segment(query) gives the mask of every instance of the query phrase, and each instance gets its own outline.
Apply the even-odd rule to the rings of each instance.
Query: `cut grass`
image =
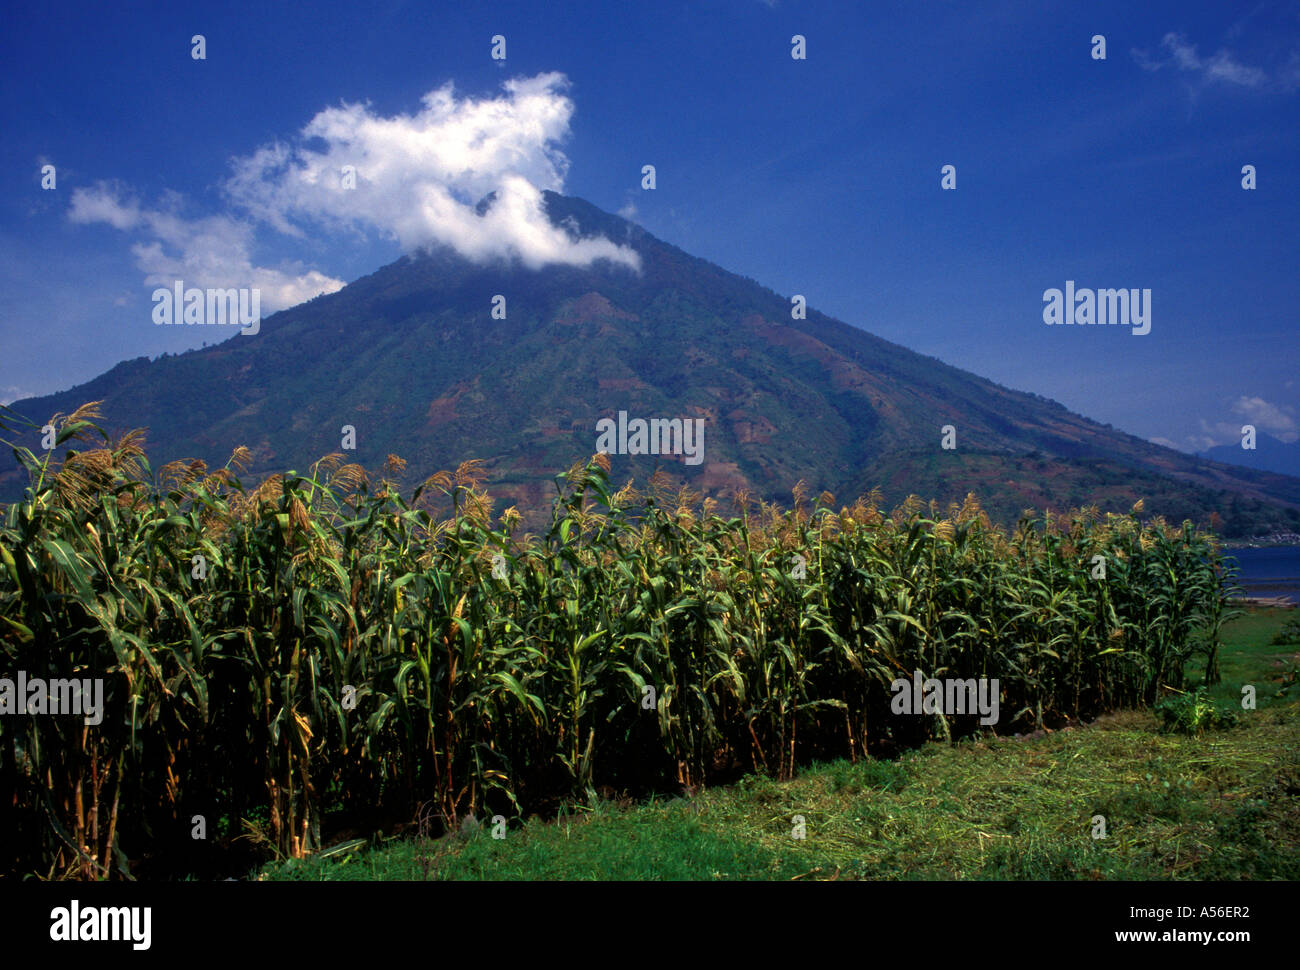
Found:
[[[1256,684],[1259,710],[1243,712],[1241,727],[1194,737],[1163,733],[1150,712],[1120,712],[1089,726],[1027,739],[976,739],[950,746],[930,744],[895,761],[833,762],[813,767],[787,783],[752,775],[731,788],[700,791],[696,796],[629,806],[605,801],[550,822],[535,819],[495,840],[486,827],[470,838],[402,839],[360,853],[284,863],[264,870],[260,878],[310,880],[495,879],[499,880],[922,879],[1300,879],[1300,703],[1292,696],[1274,697],[1289,648],[1267,644],[1290,611],[1265,609],[1239,618],[1226,629],[1221,684],[1213,689],[1216,700],[1240,704],[1240,684]],[[1093,839],[1094,817],[1105,817],[1106,837]],[[803,816],[807,837],[794,839],[795,816]]]

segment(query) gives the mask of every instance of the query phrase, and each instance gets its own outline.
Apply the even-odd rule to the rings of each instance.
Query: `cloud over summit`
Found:
[[[496,97],[458,96],[450,82],[424,96],[419,112],[383,117],[362,104],[345,104],[320,111],[292,141],[276,141],[232,162],[232,173],[222,187],[232,211],[195,219],[184,218],[179,198],[166,198],[154,207],[142,206],[122,186],[105,182],[74,192],[69,217],[76,223],[100,222],[149,237],[132,248],[149,284],[180,277],[197,286],[262,286],[267,308],[278,309],[342,287],[342,281],[295,265],[279,269],[254,266],[250,256],[259,223],[293,240],[326,234],[375,233],[397,241],[406,252],[443,244],[472,260],[517,259],[532,269],[552,263],[586,266],[601,258],[639,269],[637,252],[602,237],[575,238],[549,221],[543,205],[542,190],[562,191],[569,161],[558,146],[567,136],[574,109],[565,75],[553,72],[505,81]],[[494,203],[480,215],[475,204],[495,192]]]
[[[532,269],[552,262],[585,265],[602,258],[638,267],[636,251],[603,239],[574,240],[549,222],[542,207],[541,190],[562,191],[569,162],[557,146],[567,136],[574,106],[565,93],[569,84],[564,75],[555,72],[503,82],[503,94],[492,98],[458,97],[450,83],[425,95],[418,113],[382,118],[358,103],[320,111],[302,131],[304,140],[324,143],[320,149],[276,144],[235,163],[235,173],[226,186],[232,199],[283,232],[294,234],[301,219],[343,227],[374,228],[396,239],[407,252],[430,244],[447,244],[471,260],[515,256]],[[482,216],[475,211],[477,202],[495,191],[497,200]],[[344,188],[344,171],[349,165],[355,173],[355,188]]]

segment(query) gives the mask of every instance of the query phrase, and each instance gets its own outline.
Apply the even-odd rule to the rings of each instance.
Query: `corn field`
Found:
[[[550,524],[542,535],[522,535],[514,508],[495,519],[477,462],[433,476],[403,496],[397,457],[374,479],[339,455],[247,488],[240,481],[246,450],[215,471],[195,460],[150,469],[139,432],[110,441],[93,404],[53,421],[63,460],[14,447],[32,478],[23,500],[6,507],[0,532],[0,677],[104,678],[104,720],[92,728],[78,716],[0,715],[0,872],[101,879],[128,877],[139,858],[183,851],[195,816],[256,836],[275,854],[297,857],[320,849],[335,819],[409,818],[428,805],[448,824],[468,814],[517,817],[600,791],[661,792],[758,771],[784,778],[809,760],[884,752],[977,731],[978,715],[893,715],[889,683],[913,676],[999,679],[1003,733],[1154,702],[1163,684],[1178,688],[1193,661],[1212,679],[1230,572],[1212,538],[1192,528],[1084,509],[1064,517],[1026,515],[1013,531],[994,527],[973,498],[943,512],[914,498],[889,513],[874,494],[836,511],[828,494],[811,501],[798,488],[788,509],[738,497],[732,511],[654,478],[644,492],[611,486],[604,455],[559,476]]]

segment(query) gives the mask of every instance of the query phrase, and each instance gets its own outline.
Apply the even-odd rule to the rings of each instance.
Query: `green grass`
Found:
[[[1259,709],[1242,713],[1240,726],[1195,737],[1163,732],[1151,712],[1133,711],[1108,715],[1091,726],[1027,739],[972,740],[952,746],[930,744],[895,761],[833,762],[812,767],[786,783],[751,775],[732,787],[638,805],[605,801],[547,823],[535,818],[498,841],[486,827],[468,838],[398,839],[369,850],[267,866],[259,878],[308,880],[491,879],[501,880],[910,879],[1300,879],[1300,691],[1277,697],[1285,659],[1295,650],[1268,644],[1289,611],[1265,610],[1248,613],[1226,626],[1221,683],[1210,691],[1216,702],[1240,704],[1240,684],[1256,684]],[[1095,815],[1106,816],[1106,838],[1092,839]],[[805,817],[806,838],[792,838],[794,815]]]
[[[1270,642],[1287,620],[1297,616],[1297,610],[1277,609],[1252,609],[1225,627],[1225,650],[1220,656],[1221,682],[1207,691],[1214,700],[1225,703],[1240,704],[1242,684],[1256,684],[1257,705],[1262,710],[1287,700],[1273,697],[1279,676],[1289,662],[1294,663],[1300,655],[1300,644],[1277,645]],[[1292,691],[1287,695],[1292,701],[1300,697],[1300,692]]]

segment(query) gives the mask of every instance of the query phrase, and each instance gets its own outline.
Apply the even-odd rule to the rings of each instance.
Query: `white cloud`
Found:
[[[77,189],[73,191],[70,215],[72,221],[80,223],[104,222],[120,230],[128,230],[138,225],[140,221],[139,205],[132,201],[124,201],[119,198],[124,192],[120,187],[101,182],[94,190]]]
[[[1278,81],[1280,86],[1287,91],[1293,91],[1300,87],[1300,52],[1292,51],[1286,65],[1280,69]]]
[[[269,313],[295,305],[318,295],[339,290],[344,282],[296,265],[278,269],[254,265],[250,256],[253,240],[253,227],[223,214],[190,220],[180,214],[180,198],[168,194],[157,208],[146,208],[120,198],[121,188],[102,182],[90,189],[80,188],[73,192],[69,218],[76,223],[104,222],[121,230],[140,229],[152,238],[131,247],[137,265],[145,274],[145,285],[171,287],[178,279],[193,287],[245,287],[261,289],[261,307]]]
[[[1202,450],[1217,444],[1240,443],[1243,425],[1250,424],[1260,431],[1267,432],[1285,442],[1300,440],[1300,426],[1294,416],[1294,407],[1274,405],[1257,396],[1247,396],[1243,395],[1229,405],[1229,412],[1238,416],[1238,420],[1211,422],[1201,418],[1200,425],[1203,434],[1189,438]]]
[[[34,393],[16,385],[0,386],[0,405],[7,405],[19,400],[23,400],[37,395]]]
[[[550,223],[542,207],[542,189],[562,190],[569,162],[556,146],[568,133],[573,104],[564,94],[568,84],[563,74],[551,73],[503,82],[504,93],[494,98],[457,97],[450,83],[424,96],[422,109],[413,115],[377,116],[366,106],[354,104],[323,110],[303,128],[302,137],[324,142],[322,150],[274,144],[236,162],[226,189],[230,199],[280,231],[300,236],[303,221],[337,229],[376,230],[398,241],[408,251],[432,244],[447,244],[472,261],[516,257],[532,269],[552,262],[586,265],[603,258],[639,269],[638,253],[600,237],[577,239]],[[476,211],[476,204],[492,192],[496,200],[482,216]],[[355,188],[344,188],[344,166],[355,171]]]
[[[1297,423],[1291,412],[1292,408],[1281,408],[1258,397],[1241,396],[1232,406],[1232,411],[1256,426],[1285,439],[1290,440],[1287,436],[1297,432]]]
[[[252,256],[258,222],[300,240],[325,233],[376,233],[395,240],[407,251],[444,243],[473,261],[516,258],[532,269],[554,262],[585,266],[603,258],[640,270],[637,251],[601,237],[581,238],[550,222],[543,208],[542,189],[562,191],[569,161],[557,146],[568,135],[573,109],[564,74],[548,73],[505,81],[498,97],[457,97],[450,83],[425,95],[422,109],[412,115],[378,116],[366,105],[346,104],[317,113],[292,144],[275,142],[231,162],[233,175],[222,185],[233,212],[197,217],[184,216],[181,196],[169,192],[154,206],[140,205],[123,186],[105,182],[73,192],[68,218],[79,224],[102,223],[146,236],[131,249],[150,286],[172,285],[178,278],[195,287],[255,287],[262,290],[262,308],[272,312],[342,288],[344,282],[295,263],[276,268],[256,265]],[[344,187],[343,166],[355,170],[355,188]],[[480,215],[476,203],[495,192],[494,202]]]
[[[1198,73],[1206,83],[1221,82],[1251,88],[1260,88],[1267,84],[1268,76],[1265,71],[1241,63],[1232,52],[1222,49],[1207,59],[1200,56],[1195,45],[1188,42],[1184,35],[1171,32],[1163,37],[1161,45],[1169,55],[1164,59],[1153,59],[1144,51],[1134,49],[1131,54],[1140,66],[1149,71],[1156,71],[1168,66],[1175,66],[1182,71]]]
[[[1182,447],[1177,444],[1173,441],[1167,438],[1158,436],[1147,439],[1152,443],[1176,450],[1183,450]]]

